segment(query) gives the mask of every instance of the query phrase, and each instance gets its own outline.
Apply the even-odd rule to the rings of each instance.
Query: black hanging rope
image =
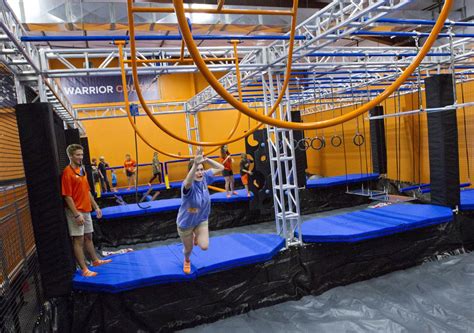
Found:
[[[464,132],[465,150],[467,162],[467,166],[468,178],[469,182],[471,181],[470,162],[469,155],[469,151],[467,135],[467,126],[466,113],[465,106],[463,106],[463,120]],[[464,85],[462,77],[461,78],[461,84],[460,82],[461,88],[461,92],[462,102],[460,103],[464,104],[465,102],[464,87]]]
[[[139,163],[138,144],[137,135],[136,131],[134,131],[134,135],[135,155],[136,166],[135,177],[135,199],[137,206],[141,209],[147,209],[151,207],[150,205],[148,206],[141,206],[141,204],[138,198],[138,187]],[[136,116],[134,113],[134,123],[136,126]]]

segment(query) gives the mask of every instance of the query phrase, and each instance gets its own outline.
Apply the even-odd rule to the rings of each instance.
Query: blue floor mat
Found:
[[[395,204],[387,206],[373,209],[368,209],[337,215],[312,219],[302,224],[302,237],[304,242],[355,242],[368,239],[386,236],[392,234],[426,226],[448,222],[453,220],[453,215],[451,209],[446,207],[431,205],[409,204]]]
[[[379,174],[375,173],[371,173],[367,174],[351,174],[329,177],[325,177],[317,179],[308,179],[306,183],[306,188],[321,188],[339,185],[343,185],[348,184],[361,182],[365,181],[376,180],[379,178]]]
[[[173,198],[171,199],[163,199],[144,202],[139,205],[135,204],[130,204],[107,207],[102,209],[103,219],[112,219],[148,215],[163,212],[177,211],[181,204],[181,198]],[[211,203],[221,203],[244,202],[252,200],[253,194],[248,198],[246,190],[237,190],[238,195],[233,195],[228,199],[225,192],[220,192],[210,195]],[[96,213],[91,213],[94,218]]]
[[[133,186],[130,190],[124,189],[120,189],[119,188],[117,192],[103,192],[101,195],[102,198],[106,198],[110,197],[126,195],[134,195],[136,192],[134,187]],[[162,191],[166,190],[166,188],[165,184],[153,184],[152,187],[153,191]],[[139,194],[143,194],[149,190],[149,186],[145,185],[143,186],[138,186],[137,191]]]
[[[234,202],[249,201],[253,199],[253,192],[249,198],[245,189],[239,189],[241,190],[236,190],[237,195],[234,194],[229,198],[226,197],[226,192],[218,192],[211,195],[210,195],[212,204],[213,203]]]
[[[460,210],[464,211],[469,210],[474,210],[474,189],[465,189],[467,190],[462,190],[460,193]]]
[[[99,273],[96,277],[84,278],[77,271],[72,282],[75,290],[94,292],[104,292],[115,293],[142,287],[159,284],[193,280],[203,275],[270,260],[278,251],[284,247],[284,239],[276,235],[268,234],[231,234],[223,236],[211,238],[209,249],[205,251],[195,247],[191,256],[192,268],[191,274],[187,275],[182,272],[183,257],[182,244],[174,244],[166,246],[142,250],[119,255],[111,256],[112,262],[108,264],[90,269]]]
[[[174,198],[170,199],[165,199],[146,202],[141,203],[140,205],[136,204],[130,204],[115,206],[107,207],[102,209],[103,219],[112,219],[128,217],[140,216],[144,215],[155,214],[161,212],[177,211],[181,204],[181,198]],[[95,217],[95,213],[92,213],[92,216]]]

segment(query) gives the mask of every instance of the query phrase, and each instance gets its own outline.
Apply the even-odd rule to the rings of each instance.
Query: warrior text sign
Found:
[[[116,103],[123,102],[123,88],[121,76],[90,76],[86,77],[68,77],[60,79],[62,88],[69,100],[73,104],[86,104],[109,103]],[[159,100],[159,95],[158,80],[156,75],[139,75],[140,87],[145,100]],[[127,77],[127,85],[130,101],[138,101],[136,90],[131,77]]]

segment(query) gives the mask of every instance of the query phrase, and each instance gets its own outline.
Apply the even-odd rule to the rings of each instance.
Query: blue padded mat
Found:
[[[100,195],[104,198],[110,197],[114,197],[114,195],[122,196],[123,195],[131,195],[135,194],[135,188],[131,188],[130,191],[124,188],[119,190],[116,192],[105,192]],[[165,184],[152,184],[153,191],[162,191],[166,190]],[[171,189],[181,188],[182,184],[182,181],[174,181],[169,183]],[[137,190],[139,194],[145,193],[149,188],[146,184],[145,186],[138,186]],[[223,176],[217,176],[214,178],[214,182],[224,182],[225,180]],[[241,179],[240,174],[235,174],[233,179],[237,180]]]
[[[163,199],[152,201],[144,202],[140,204],[141,208],[136,204],[130,204],[107,207],[102,209],[103,219],[115,219],[119,218],[140,216],[154,214],[161,212],[177,211],[181,204],[181,198],[173,198],[171,199]],[[252,200],[253,194],[248,198],[246,190],[236,190],[238,194],[227,198],[225,192],[220,192],[210,195],[211,203],[221,203],[244,202]],[[95,218],[95,213],[93,212],[91,216]]]
[[[212,204],[213,203],[234,202],[249,201],[253,199],[253,194],[252,192],[250,197],[247,196],[247,191],[244,189],[239,189],[241,190],[236,190],[237,194],[238,195],[233,195],[229,198],[226,197],[226,192],[218,192],[210,195]]]
[[[105,198],[110,197],[114,197],[115,195],[119,196],[126,195],[134,195],[135,193],[135,189],[133,186],[130,190],[124,189],[120,189],[119,188],[117,192],[105,192],[101,194],[101,197]],[[153,191],[162,191],[166,190],[166,188],[165,184],[154,184],[152,185]],[[148,191],[149,187],[150,186],[139,186],[136,191],[140,194],[142,194]]]
[[[339,185],[343,185],[352,183],[356,183],[365,181],[376,180],[379,178],[379,174],[375,173],[371,173],[367,174],[351,174],[329,177],[325,177],[317,179],[308,179],[306,182],[306,188],[321,188]]]
[[[89,278],[81,277],[79,270],[75,275],[73,281],[73,289],[94,292],[105,292],[116,293],[137,288],[153,285],[192,280],[207,274],[270,260],[278,251],[284,247],[284,239],[276,235],[266,234],[231,234],[210,239],[210,245],[208,251],[203,251],[195,247],[191,256],[192,269],[191,274],[187,275],[182,272],[183,257],[181,244],[175,244],[132,252],[124,254],[111,256],[113,262],[99,267],[94,267],[90,269],[99,273],[96,277]]]
[[[373,209],[368,209],[337,215],[312,219],[302,224],[302,237],[304,242],[355,242],[363,240],[385,236],[421,227],[448,222],[453,220],[453,215],[451,209],[443,206],[412,204],[395,204],[387,206]]]
[[[115,206],[107,207],[102,209],[103,219],[111,219],[145,215],[154,214],[160,212],[177,211],[181,204],[181,198],[172,198],[146,202],[140,204],[141,208],[136,204],[130,204]],[[95,213],[92,213],[92,216],[95,217]]]
[[[462,190],[460,193],[460,210],[464,211],[469,210],[474,210],[474,189],[465,189],[467,190]]]
[[[181,188],[182,184],[182,181],[172,181],[174,182],[170,182],[170,188]],[[223,176],[216,176],[215,175],[213,185],[214,183],[225,182],[225,180]],[[234,176],[234,180],[240,180],[241,178],[240,174],[235,174]],[[211,183],[210,185],[212,185]]]

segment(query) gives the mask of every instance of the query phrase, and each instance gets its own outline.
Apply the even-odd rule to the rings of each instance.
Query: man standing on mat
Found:
[[[99,266],[111,262],[111,260],[100,260],[97,256],[92,239],[93,227],[92,221],[90,213],[94,207],[98,219],[102,217],[102,212],[92,196],[85,171],[82,166],[83,154],[83,146],[76,144],[72,144],[67,147],[67,154],[70,160],[70,164],[65,168],[62,174],[62,192],[66,205],[65,209],[68,225],[70,235],[72,239],[74,252],[76,259],[82,271],[82,275],[86,277],[92,277],[97,275],[97,272],[90,271],[85,263],[84,248],[91,259],[93,266]]]
[[[99,160],[98,169],[100,173],[100,177],[101,189],[102,192],[109,192],[112,190],[111,189],[107,174],[107,169],[110,165],[105,161],[105,157],[100,155]]]
[[[224,170],[224,166],[214,160],[203,157],[202,148],[198,148],[195,158],[189,162],[188,169],[188,173],[182,184],[181,191],[182,203],[179,209],[177,219],[177,230],[183,244],[184,261],[183,268],[184,273],[190,274],[191,270],[191,265],[190,256],[194,245],[198,246],[203,250],[207,250],[209,243],[208,219],[211,205],[209,193],[207,186],[214,181],[214,176]],[[207,163],[213,168],[205,171],[203,165]]]

